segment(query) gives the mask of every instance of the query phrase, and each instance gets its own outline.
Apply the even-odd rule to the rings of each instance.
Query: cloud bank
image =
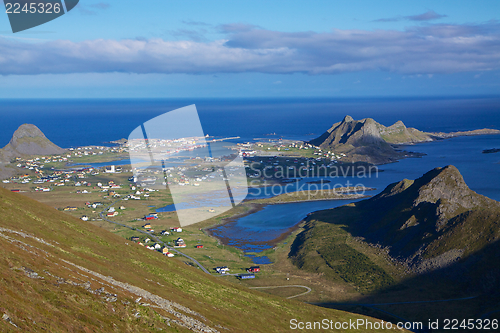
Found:
[[[0,75],[21,74],[103,73],[112,72],[137,73],[178,73],[199,74],[255,72],[264,73],[305,73],[311,75],[366,71],[383,71],[404,74],[429,74],[495,70],[500,69],[500,25],[497,21],[483,24],[471,25],[454,25],[440,24],[409,28],[404,31],[386,30],[365,31],[361,30],[337,30],[321,33],[307,31],[303,32],[283,32],[267,30],[254,26],[238,24],[220,26],[226,38],[215,41],[171,41],[160,39],[91,40],[80,42],[62,40],[34,43],[0,38]]]

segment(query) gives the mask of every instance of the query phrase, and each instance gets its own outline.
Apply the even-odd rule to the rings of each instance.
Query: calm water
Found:
[[[54,143],[64,148],[86,145],[101,145],[110,141],[127,138],[131,131],[144,122],[154,117],[177,108],[192,104],[196,104],[205,134],[216,136],[239,136],[246,141],[272,133],[289,138],[309,138],[321,134],[334,123],[340,121],[347,113],[356,119],[370,117],[385,125],[390,125],[401,119],[408,127],[415,127],[425,131],[443,131],[470,130],[480,128],[500,128],[500,98],[441,99],[437,98],[424,99],[410,98],[387,98],[315,99],[120,99],[1,100],[0,105],[0,146],[7,145],[14,131],[23,123],[32,123],[39,127]]]

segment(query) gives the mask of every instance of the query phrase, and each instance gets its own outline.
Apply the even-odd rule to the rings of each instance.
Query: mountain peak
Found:
[[[431,170],[415,181],[414,185],[418,187],[418,196],[414,201],[414,207],[423,202],[439,203],[442,205],[446,201],[446,209],[441,212],[447,217],[454,215],[456,211],[466,209],[471,209],[477,206],[481,203],[480,197],[468,187],[458,169],[452,165]]]
[[[443,167],[438,167],[429,171],[419,178],[413,181],[406,179],[400,182],[389,185],[380,195],[380,197],[389,197],[398,195],[405,191],[409,195],[413,202],[412,206],[416,207],[421,203],[425,202],[435,204],[439,201],[442,202],[446,201],[448,205],[452,206],[454,212],[458,207],[469,209],[478,205],[477,197],[473,191],[468,187],[458,169],[454,165],[450,165]]]
[[[48,139],[38,127],[32,124],[23,124],[14,132],[13,136],[8,145],[3,148],[5,155],[12,157],[16,157],[22,155],[45,155],[60,154],[64,152],[64,150],[53,143]]]
[[[355,120],[351,117],[352,116],[346,115],[343,120],[342,123],[351,122]]]
[[[36,126],[32,124],[22,124],[14,133],[11,141],[20,139],[24,137],[41,137],[46,138],[42,131]]]

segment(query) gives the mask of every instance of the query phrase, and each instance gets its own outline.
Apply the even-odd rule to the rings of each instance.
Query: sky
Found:
[[[500,0],[468,1],[409,1],[257,0],[191,0],[109,1],[81,0],[76,8],[56,20],[19,33],[12,33],[7,15],[0,13],[0,98],[132,98],[215,97],[219,98],[258,97],[455,96],[500,95]]]

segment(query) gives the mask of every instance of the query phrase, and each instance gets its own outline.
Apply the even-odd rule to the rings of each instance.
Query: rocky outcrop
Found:
[[[470,131],[447,133],[438,132],[434,133],[423,132],[413,128],[407,128],[402,121],[398,121],[394,124],[388,127],[378,123],[371,118],[367,118],[359,120],[355,120],[350,116],[345,116],[341,122],[336,123],[329,129],[319,137],[310,141],[309,143],[322,149],[329,150],[339,153],[343,153],[349,155],[344,159],[349,162],[368,162],[378,164],[393,162],[399,159],[410,156],[421,156],[421,154],[407,152],[396,150],[394,145],[409,144],[439,140],[459,136],[465,136],[491,134],[500,134],[500,130],[492,129],[483,129]]]
[[[8,145],[3,148],[1,154],[4,160],[25,155],[47,155],[60,154],[64,152],[64,150],[53,143],[41,132],[39,128],[31,124],[23,124],[14,132],[13,136]]]
[[[398,152],[383,138],[380,131],[383,126],[379,124],[370,118],[359,120],[354,120],[351,116],[346,116],[342,122],[335,124],[321,136],[309,142],[309,143],[322,149],[332,150],[336,152],[348,154],[348,161],[360,161],[378,164],[392,162],[404,156],[404,153]]]
[[[319,219],[313,214],[310,219],[327,220],[340,225],[345,224],[352,235],[363,239],[369,243],[389,249],[389,255],[406,266],[411,271],[420,273],[445,267],[467,258],[495,244],[500,238],[500,203],[478,194],[469,188],[457,168],[452,165],[434,169],[415,180],[404,180],[390,185],[375,197],[346,206],[327,211],[318,212]]]

